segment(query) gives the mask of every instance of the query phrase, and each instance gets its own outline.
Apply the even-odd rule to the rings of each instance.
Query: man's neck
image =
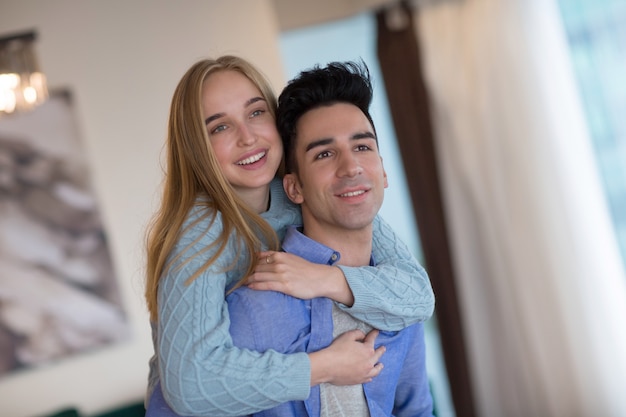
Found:
[[[356,230],[336,229],[330,230],[317,228],[315,229],[307,229],[305,224],[303,232],[306,236],[333,249],[341,254],[339,264],[347,266],[360,266],[369,265],[372,251],[372,226],[365,229]]]

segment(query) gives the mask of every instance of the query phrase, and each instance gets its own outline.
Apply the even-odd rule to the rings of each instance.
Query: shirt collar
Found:
[[[320,264],[333,265],[340,260],[340,253],[306,236],[298,230],[303,226],[290,226],[287,230],[282,246],[285,251],[299,256],[310,262]]]
[[[319,264],[334,265],[339,261],[341,256],[339,252],[332,249],[323,244],[312,239],[300,232],[301,226],[290,226],[287,230],[285,237],[282,243],[282,247],[285,252],[291,253],[301,257],[310,262]],[[372,254],[370,258],[370,266],[375,266],[376,264]]]

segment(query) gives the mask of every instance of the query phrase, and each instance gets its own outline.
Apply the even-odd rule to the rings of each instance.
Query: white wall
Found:
[[[143,301],[143,231],[157,201],[161,172],[160,161],[170,99],[175,86],[187,67],[198,58],[226,53],[243,55],[261,67],[279,90],[284,80],[278,45],[278,27],[272,3],[268,0],[188,0],[181,2],[162,0],[26,0],[0,0],[0,36],[34,28],[38,34],[37,48],[42,69],[47,75],[50,88],[68,88],[73,95],[77,120],[84,141],[113,253],[127,312],[132,323],[133,338],[130,342],[62,361],[43,368],[0,377],[0,412],[3,416],[28,417],[49,413],[66,406],[78,407],[83,414],[92,414],[143,398],[147,376],[147,362],[152,352],[148,320]]]

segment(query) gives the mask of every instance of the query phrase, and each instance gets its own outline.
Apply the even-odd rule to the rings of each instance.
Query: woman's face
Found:
[[[203,114],[211,145],[226,178],[238,194],[245,199],[251,196],[267,196],[268,185],[275,175],[281,161],[283,150],[281,141],[275,125],[275,121],[261,92],[247,77],[237,71],[223,70],[209,75],[203,84],[202,99]]]

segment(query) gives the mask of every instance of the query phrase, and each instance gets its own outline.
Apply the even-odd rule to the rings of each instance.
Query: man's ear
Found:
[[[301,204],[304,200],[301,193],[301,189],[299,181],[296,174],[291,173],[287,174],[283,177],[283,186],[287,196],[293,203],[297,204]]]
[[[388,180],[386,172],[384,169],[383,159],[381,155],[380,160],[381,158],[381,163],[383,171],[384,184],[384,188],[388,188]]]

